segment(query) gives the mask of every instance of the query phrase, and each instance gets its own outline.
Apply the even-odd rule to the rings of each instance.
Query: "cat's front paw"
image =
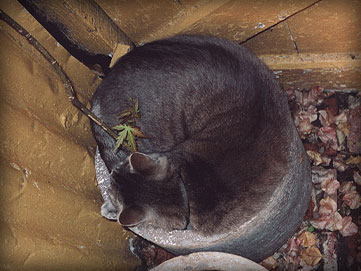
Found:
[[[106,200],[101,207],[101,215],[106,218],[110,220],[117,220],[118,213],[118,209],[114,206],[110,200]]]

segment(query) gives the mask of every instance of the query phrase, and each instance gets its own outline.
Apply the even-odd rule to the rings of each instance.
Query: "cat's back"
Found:
[[[263,98],[273,87],[277,92],[277,86],[273,84],[269,85],[270,77],[268,70],[254,55],[245,48],[233,43],[218,38],[195,36],[178,36],[171,38],[153,42],[137,48],[120,59],[96,91],[92,99],[93,111],[111,126],[118,124],[121,112],[130,105],[130,99],[139,99],[142,118],[139,122],[144,133],[155,140],[152,145],[146,140],[138,143],[146,149],[152,147],[157,149],[151,151],[166,151],[190,137],[194,136],[207,127],[211,129],[217,129],[222,122],[247,127],[254,117],[261,118],[260,114]]]

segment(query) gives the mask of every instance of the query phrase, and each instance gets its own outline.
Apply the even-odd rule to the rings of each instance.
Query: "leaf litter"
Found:
[[[299,230],[274,254],[262,262],[263,266],[270,270],[361,270],[361,234],[359,230],[361,223],[360,207],[361,203],[361,154],[361,92],[355,93],[337,93],[326,91],[321,87],[316,87],[308,90],[292,89],[287,90],[292,116],[312,165],[312,194],[310,204]]]

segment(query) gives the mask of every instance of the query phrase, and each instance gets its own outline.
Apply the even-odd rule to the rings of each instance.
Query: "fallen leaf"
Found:
[[[329,197],[326,198],[321,200],[320,203],[319,213],[322,214],[331,214],[336,212],[337,210],[337,204],[335,200]]]
[[[337,155],[337,147],[339,147],[334,144],[332,146],[329,144],[325,146],[326,148],[324,152],[324,154],[325,154],[329,156],[333,156]]]
[[[348,167],[344,161],[344,160],[341,154],[339,154],[331,160],[333,160],[333,166],[336,170],[340,172],[344,172]]]
[[[300,241],[297,239],[293,237],[288,240],[287,246],[285,250],[285,251],[289,256],[294,257],[298,256],[301,250],[300,249]]]
[[[346,204],[351,208],[349,209],[356,209],[360,207],[361,205],[361,197],[359,193],[355,190],[351,190],[347,192],[346,193],[342,198],[342,199],[345,203]]]
[[[274,269],[277,267],[277,263],[276,259],[272,256],[269,257],[262,261],[261,265],[265,267],[265,268],[269,270]]]
[[[325,155],[322,155],[321,157],[322,161],[322,165],[327,166],[329,166],[331,161],[333,160],[329,157]]]
[[[357,165],[361,163],[361,156],[359,155],[357,156],[351,156],[346,162],[346,164],[351,165],[349,164],[353,165]]]
[[[348,120],[348,112],[349,114],[348,110],[344,110],[342,113],[334,117],[334,122],[339,126],[341,124],[346,124]],[[347,128],[347,125],[344,127]]]
[[[323,90],[325,90],[321,87],[315,87],[311,89],[310,90],[307,94],[305,102],[309,104],[318,105],[322,103],[324,99],[323,94]]]
[[[320,140],[325,144],[331,147],[332,149],[337,150],[338,146],[337,138],[335,129],[331,127],[321,127],[318,132],[317,134]]]
[[[342,217],[337,211],[337,204],[335,200],[329,197],[326,198],[321,200],[320,203],[319,213],[320,215],[317,219],[313,220],[310,221],[313,226],[318,229],[326,229],[332,231],[334,231],[338,229],[336,225],[338,221],[342,219]]]
[[[348,193],[348,192],[356,189],[356,188],[353,184],[353,182],[349,181],[345,181],[347,182],[343,182],[340,187],[339,190],[340,193],[344,194]]]
[[[336,193],[338,188],[340,187],[340,183],[335,179],[333,178],[329,178],[331,179],[325,179],[321,184],[321,189],[327,193],[327,194],[331,195]]]
[[[351,236],[357,233],[358,232],[358,228],[356,224],[352,222],[352,218],[349,216],[347,216],[338,221],[337,225],[337,228],[344,237],[349,236]]]
[[[306,111],[302,110],[296,114],[295,120],[295,124],[301,136],[301,137],[305,138],[305,136],[310,134],[312,132],[313,124],[312,126],[311,122],[317,120],[317,114],[316,107],[314,106],[310,106]]]
[[[342,130],[338,129],[338,128],[337,126],[336,132],[337,140],[339,145],[342,145],[345,141],[346,137],[344,133],[343,134]]]
[[[322,255],[318,248],[316,247],[310,247],[305,250],[301,252],[301,257],[303,261],[307,264],[312,266],[316,266],[320,261],[322,259]]]
[[[351,95],[349,95],[348,98],[348,105],[350,109],[353,109],[359,107],[361,103],[361,101],[360,97],[355,96],[357,97],[355,97]]]
[[[334,117],[332,113],[328,110],[319,110],[318,112],[320,115],[320,119],[321,125],[325,127],[329,126],[334,123]]]
[[[307,150],[307,154],[311,160],[312,160],[314,165],[317,166],[321,164],[322,163],[322,159],[320,153],[313,151],[309,150],[308,152]]]
[[[353,180],[354,178],[355,183],[361,186],[361,176],[359,172],[355,171],[353,175]]]
[[[317,219],[313,220],[310,221],[312,225],[316,228],[321,230],[326,229],[332,231],[333,231],[337,230],[336,223],[343,218],[342,217],[338,212],[334,212],[336,213],[326,214],[321,214]]]
[[[325,168],[318,166],[320,167],[312,167],[312,183],[317,184],[321,183],[327,180],[337,179],[337,171],[334,169],[325,169]]]
[[[323,103],[325,106],[334,116],[338,114],[338,105],[337,98],[335,96],[331,96],[333,97],[326,98]]]
[[[298,127],[298,131],[301,135],[301,136],[305,137],[303,136],[310,134],[312,131],[313,126],[308,119],[304,119],[306,120],[300,120],[299,123]]]
[[[297,238],[300,242],[301,245],[306,248],[311,247],[315,245],[316,245],[317,241],[316,240],[316,235],[308,231],[305,231]]]

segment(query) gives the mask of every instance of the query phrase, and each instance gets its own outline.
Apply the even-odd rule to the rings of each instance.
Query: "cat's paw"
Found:
[[[101,207],[101,215],[106,218],[110,220],[117,220],[118,213],[118,209],[112,204],[110,200],[106,200]]]

